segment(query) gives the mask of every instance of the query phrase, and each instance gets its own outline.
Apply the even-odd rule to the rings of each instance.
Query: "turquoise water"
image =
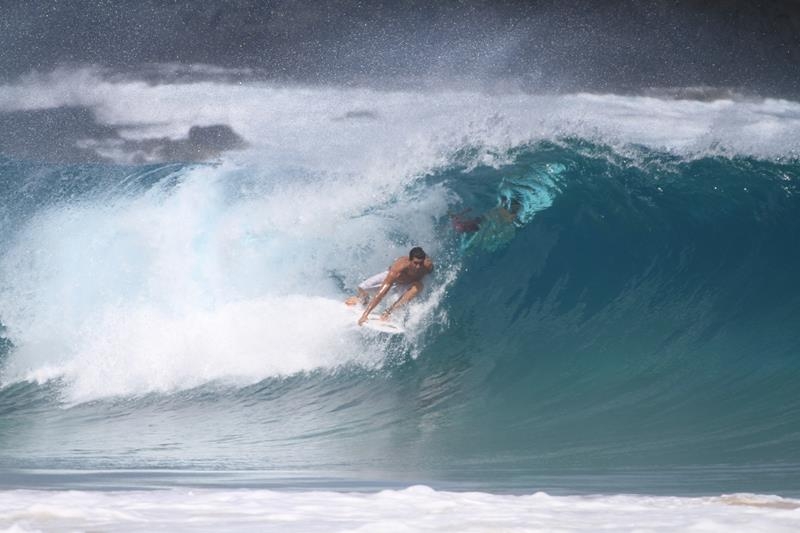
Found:
[[[687,157],[642,147],[624,151],[579,138],[517,145],[502,154],[502,165],[464,164],[472,147],[452,154],[447,163],[420,174],[377,207],[337,211],[339,235],[363,236],[362,223],[375,227],[401,252],[412,242],[398,214],[410,202],[432,239],[423,243],[438,265],[423,302],[406,316],[409,339],[365,335],[348,324],[323,332],[297,333],[271,313],[277,305],[289,318],[315,310],[340,320],[338,303],[368,268],[394,258],[383,250],[360,249],[354,262],[320,225],[282,226],[249,205],[284,194],[269,178],[213,165],[61,165],[3,160],[3,223],[0,315],[5,326],[0,395],[0,463],[4,486],[100,487],[205,486],[377,488],[424,482],[436,487],[509,491],[703,493],[741,491],[797,494],[800,441],[800,296],[795,279],[800,268],[800,163],[793,159],[719,155]],[[484,225],[468,244],[452,229],[446,212],[470,207],[476,215],[494,210],[509,187],[520,193],[524,212],[511,226]],[[325,186],[325,178],[306,177],[309,187],[290,195],[311,210],[318,205],[311,192]]]

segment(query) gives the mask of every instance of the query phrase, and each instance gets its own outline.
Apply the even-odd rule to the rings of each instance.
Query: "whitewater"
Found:
[[[199,80],[153,82],[96,68],[65,68],[27,75],[0,87],[0,111],[12,113],[79,107],[116,134],[81,138],[76,147],[97,157],[90,162],[32,160],[12,154],[0,154],[0,527],[13,531],[139,530],[456,531],[620,530],[789,531],[798,529],[800,334],[800,298],[794,276],[800,264],[800,102],[736,96],[701,101],[612,94],[539,94],[513,89],[422,88],[401,90],[278,83],[231,76],[198,65]],[[421,297],[401,316],[408,334],[399,338],[360,330],[343,302],[359,282],[420,244],[437,264]],[[193,126],[229,126],[244,142],[205,161],[165,162],[161,148],[184,142]],[[450,213],[487,216],[507,195],[524,205],[514,226],[485,225],[475,236],[454,232]]]

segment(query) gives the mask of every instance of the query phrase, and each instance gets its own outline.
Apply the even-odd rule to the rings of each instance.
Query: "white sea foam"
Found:
[[[17,532],[42,531],[199,531],[406,532],[528,532],[549,531],[582,532],[586,531],[649,532],[697,531],[710,532],[794,532],[800,529],[800,501],[771,496],[745,494],[719,497],[690,498],[622,495],[612,496],[553,496],[543,493],[519,496],[469,492],[436,491],[424,486],[416,486],[401,490],[387,490],[375,493],[301,492],[280,492],[264,490],[188,490],[113,492],[53,491],[0,491],[0,530]]]
[[[618,147],[635,144],[686,155],[721,152],[768,157],[796,155],[800,147],[800,103],[777,99],[693,101],[637,96],[589,94],[540,95],[515,92],[494,94],[462,90],[391,91],[354,88],[288,86],[262,82],[209,81],[155,84],[105,75],[97,69],[60,69],[48,74],[34,74],[0,86],[0,111],[47,109],[68,106],[83,106],[92,109],[99,123],[119,128],[123,139],[184,138],[192,125],[226,124],[242,135],[260,157],[281,158],[320,169],[386,173],[401,167],[423,168],[439,161],[451,149],[470,144],[485,147],[488,160],[508,147],[539,140],[567,136],[593,139]],[[133,156],[121,149],[119,141],[90,144],[101,154],[123,160]]]

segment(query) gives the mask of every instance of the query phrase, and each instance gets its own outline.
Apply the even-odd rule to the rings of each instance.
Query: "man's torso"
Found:
[[[422,267],[416,268],[408,258],[402,257],[397,259],[390,270],[398,275],[395,282],[405,284],[421,280],[429,272],[427,267],[423,265]]]

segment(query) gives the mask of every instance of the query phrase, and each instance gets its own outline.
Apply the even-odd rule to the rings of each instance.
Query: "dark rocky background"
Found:
[[[34,70],[46,71],[60,64],[96,64],[126,71],[154,63],[200,63],[235,68],[250,68],[269,78],[317,82],[387,84],[456,82],[503,85],[499,79],[535,90],[635,91],[655,87],[710,86],[732,88],[765,96],[800,96],[800,0],[765,1],[723,0],[623,0],[589,1],[564,0],[514,1],[343,0],[324,2],[297,0],[218,0],[213,2],[178,0],[45,0],[29,2],[0,0],[0,72],[6,80]]]

